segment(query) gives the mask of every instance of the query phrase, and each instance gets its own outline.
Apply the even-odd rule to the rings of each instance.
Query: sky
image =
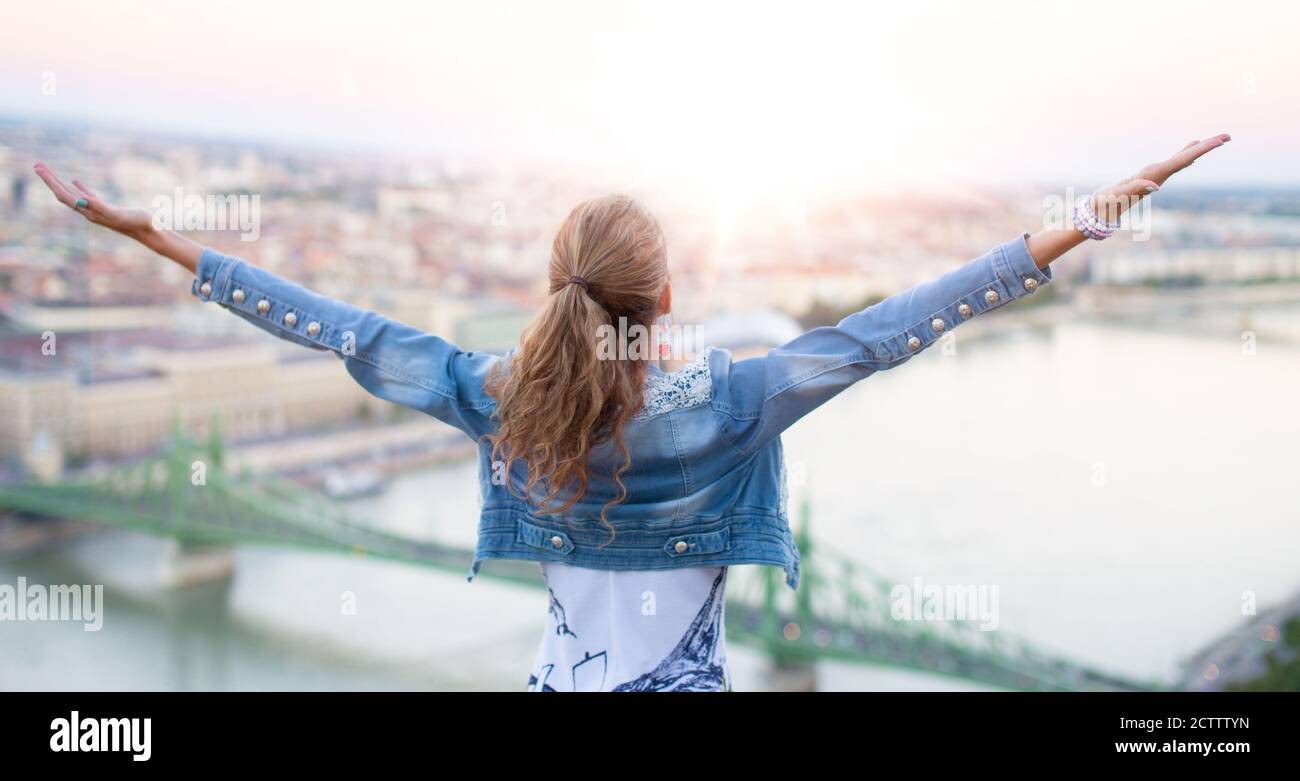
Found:
[[[1289,2],[929,2],[863,3],[591,2],[316,2],[227,0],[223,3],[0,1],[0,114],[84,120],[134,128],[426,153],[470,160],[540,163],[741,190],[915,186],[955,181],[992,184],[1068,180],[1087,187],[1110,182],[1171,153],[1193,138],[1230,131],[1234,144],[1183,177],[1198,183],[1300,183],[1300,46],[1300,4]]]

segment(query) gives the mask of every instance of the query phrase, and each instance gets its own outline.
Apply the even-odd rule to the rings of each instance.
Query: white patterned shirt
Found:
[[[528,685],[530,691],[725,691],[731,688],[725,652],[724,613],[726,567],[698,567],[645,571],[595,570],[548,562],[540,564],[549,592],[550,612]]]

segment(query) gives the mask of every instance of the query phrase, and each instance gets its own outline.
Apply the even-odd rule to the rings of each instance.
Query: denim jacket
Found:
[[[734,361],[726,349],[706,349],[682,370],[670,374],[649,368],[643,409],[624,427],[633,465],[624,476],[628,498],[607,513],[615,534],[597,520],[602,507],[616,492],[612,481],[595,478],[623,462],[621,453],[608,441],[592,450],[593,478],[584,497],[565,514],[541,514],[522,496],[527,474],[521,461],[507,474],[491,461],[491,446],[483,436],[495,431],[495,402],[483,389],[488,370],[507,356],[463,351],[440,337],[310,291],[239,259],[206,249],[199,262],[192,293],[220,305],[280,338],[337,354],[352,377],[372,395],[430,414],[478,441],[479,481],[483,499],[471,579],[490,558],[553,561],[594,569],[637,570],[761,563],[783,568],[790,588],[798,587],[799,558],[787,518],[781,432],[862,378],[904,363],[962,322],[1029,294],[1051,279],[1050,271],[1037,269],[1022,235],[966,264],[843,319],[837,326],[812,329],[763,356]]]

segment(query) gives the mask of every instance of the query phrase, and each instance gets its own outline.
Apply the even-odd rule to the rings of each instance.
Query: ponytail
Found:
[[[554,239],[548,273],[550,295],[540,315],[524,330],[520,345],[508,366],[496,369],[488,379],[487,391],[497,402],[497,430],[489,436],[493,460],[504,460],[507,475],[515,462],[522,459],[527,468],[526,496],[539,499],[539,513],[563,513],[584,496],[591,478],[590,452],[598,444],[612,439],[623,455],[623,463],[609,475],[617,487],[617,495],[602,507],[599,520],[613,533],[607,511],[627,498],[622,476],[631,467],[631,455],[621,437],[624,424],[641,409],[646,361],[628,357],[626,349],[611,357],[600,350],[602,338],[621,321],[648,327],[658,312],[659,302],[668,281],[665,245],[659,225],[638,203],[624,196],[610,196],[583,202],[570,213]]]

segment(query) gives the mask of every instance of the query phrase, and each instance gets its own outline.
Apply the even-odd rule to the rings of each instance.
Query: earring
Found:
[[[672,347],[671,313],[667,313],[661,317],[659,323],[659,335],[658,346],[659,358],[663,360],[671,357]]]

